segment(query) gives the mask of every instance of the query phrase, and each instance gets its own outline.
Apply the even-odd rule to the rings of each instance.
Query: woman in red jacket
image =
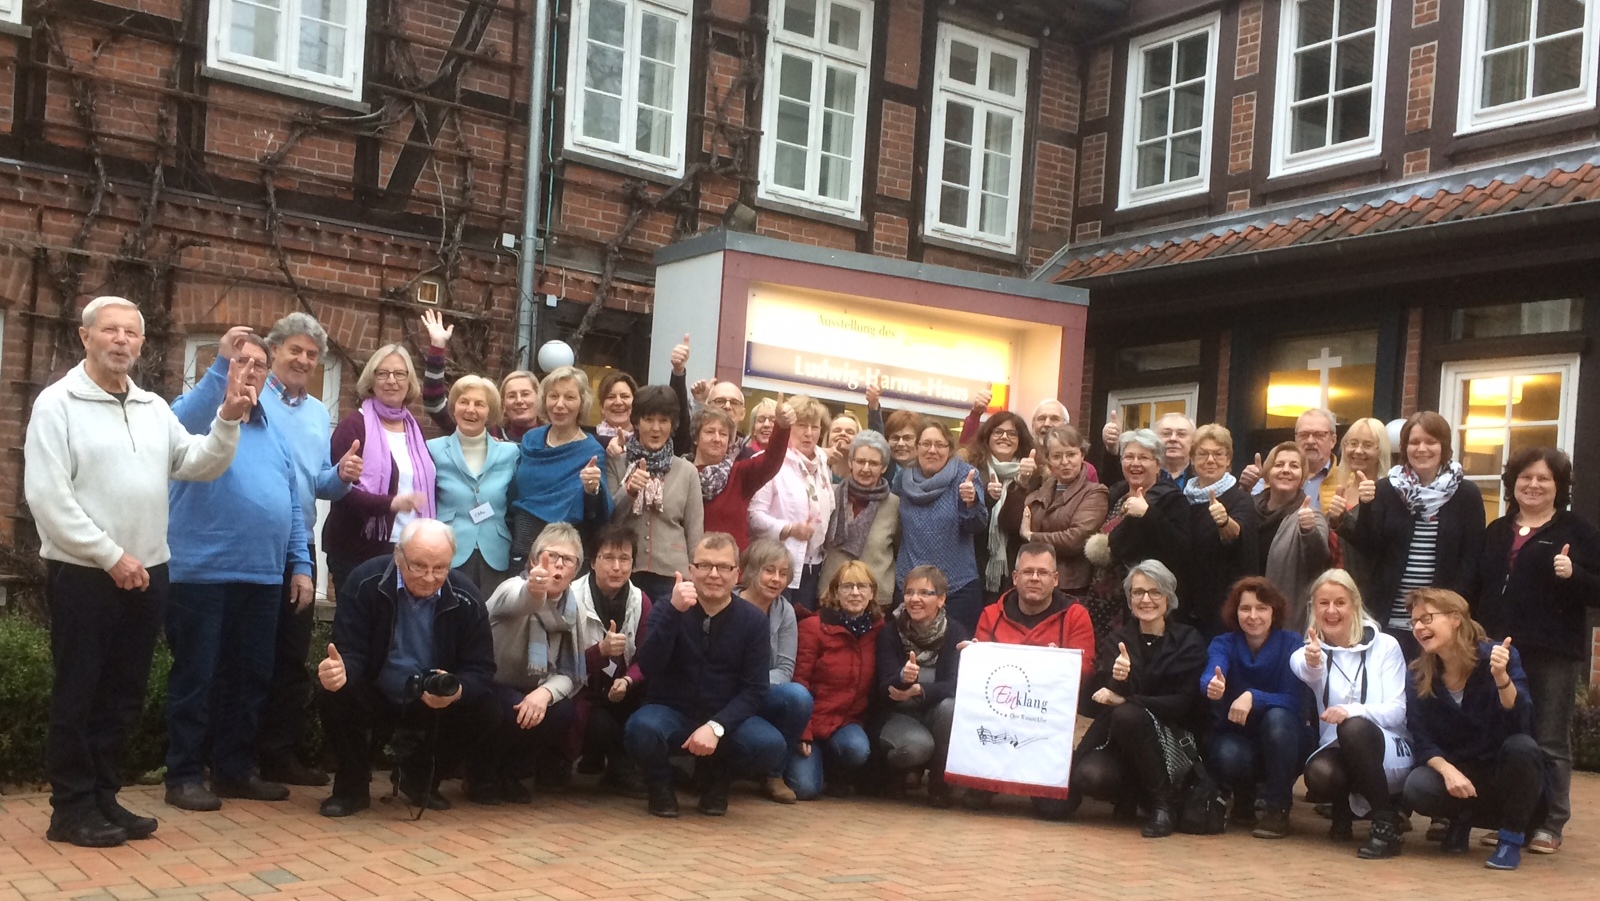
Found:
[[[800,800],[812,800],[822,793],[826,779],[835,794],[845,791],[855,771],[866,763],[872,749],[863,723],[875,674],[876,639],[883,620],[876,601],[877,585],[869,569],[857,560],[844,564],[833,577],[819,602],[819,615],[801,621],[794,681],[806,687],[814,697],[813,713],[800,742],[798,754],[792,755],[784,779]]]
[[[780,450],[787,446],[789,430],[794,421],[794,412],[790,405],[779,403],[777,421],[768,445],[780,448],[777,454],[760,453],[738,460],[733,444],[737,434],[736,425],[728,414],[714,406],[701,407],[691,422],[696,448],[692,460],[699,472],[704,510],[704,527],[707,532],[722,531],[733,536],[741,552],[749,545],[748,515],[751,500],[756,492],[770,481],[782,467],[786,456]]]

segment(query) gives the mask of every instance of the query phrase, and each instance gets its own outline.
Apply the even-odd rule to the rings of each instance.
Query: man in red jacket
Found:
[[[1032,646],[1078,649],[1082,654],[1082,678],[1086,680],[1094,670],[1095,641],[1092,623],[1086,608],[1075,599],[1057,589],[1058,575],[1056,554],[1053,546],[1042,542],[1029,542],[1019,549],[1013,574],[1014,588],[982,610],[973,640]],[[1066,801],[1042,798],[1032,798],[1035,815],[1048,819],[1061,819],[1067,815]],[[993,793],[968,789],[965,800],[969,809],[984,809],[992,802]]]

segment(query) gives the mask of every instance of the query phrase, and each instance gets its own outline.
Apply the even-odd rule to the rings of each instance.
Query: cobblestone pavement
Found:
[[[1517,873],[1490,872],[1481,865],[1489,850],[1475,844],[1468,859],[1446,858],[1420,837],[1421,817],[1398,860],[1367,862],[1354,858],[1354,845],[1327,842],[1325,821],[1297,803],[1292,838],[1268,843],[1243,834],[1144,841],[1133,827],[1112,822],[1106,806],[1087,802],[1074,823],[1035,822],[1017,799],[1003,799],[991,812],[934,811],[911,801],[823,800],[787,808],[736,790],[728,816],[703,818],[685,794],[683,819],[667,821],[646,816],[641,803],[581,789],[528,806],[474,807],[445,786],[456,807],[412,823],[399,805],[377,802],[371,811],[338,822],[316,815],[324,790],[297,789],[287,803],[228,802],[221,812],[194,814],[165,807],[158,788],[131,788],[123,794],[127,806],[162,818],[154,838],[101,852],[44,841],[49,806],[43,794],[0,798],[0,900],[197,898],[350,899],[615,899],[628,898],[1025,899],[1309,898],[1529,898],[1545,901],[1600,899],[1600,777],[1578,773],[1574,786],[1575,816],[1561,854],[1527,858]]]

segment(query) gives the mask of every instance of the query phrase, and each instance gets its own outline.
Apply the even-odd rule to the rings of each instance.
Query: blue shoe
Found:
[[[1512,870],[1517,869],[1520,863],[1521,853],[1524,837],[1523,833],[1501,829],[1499,833],[1499,843],[1495,850],[1485,862],[1487,868],[1499,870]]]

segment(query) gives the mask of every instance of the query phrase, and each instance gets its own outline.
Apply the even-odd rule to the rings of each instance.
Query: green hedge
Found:
[[[0,615],[0,785],[42,786],[46,781],[44,765],[52,676],[48,629],[27,616]],[[167,679],[171,666],[171,656],[163,641],[157,646],[142,717],[131,734],[124,775],[131,782],[162,767],[166,742],[165,704]],[[332,628],[327,623],[316,624],[307,665],[312,671],[325,655]],[[325,749],[317,717],[310,717],[308,742],[312,753],[320,757]]]

